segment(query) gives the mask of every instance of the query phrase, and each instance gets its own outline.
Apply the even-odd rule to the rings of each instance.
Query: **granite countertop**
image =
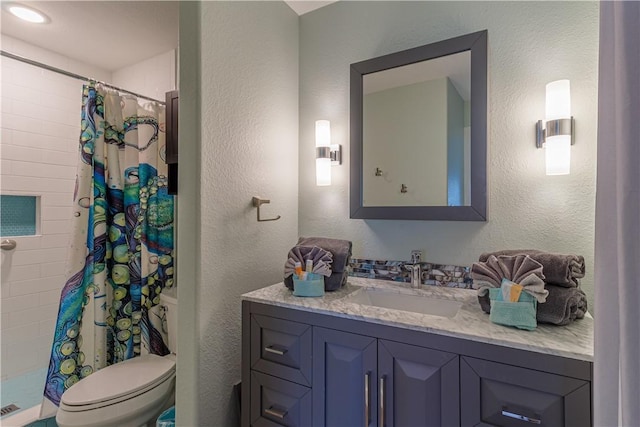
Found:
[[[242,295],[242,299],[255,302],[376,323],[515,348],[587,361],[593,361],[593,318],[589,315],[566,326],[539,324],[536,330],[529,331],[493,324],[479,306],[475,290],[449,288],[423,285],[420,289],[413,289],[405,283],[353,277],[349,277],[348,282],[344,287],[337,291],[325,293],[324,297],[313,298],[297,297],[281,283],[276,284]],[[423,295],[428,297],[458,301],[463,305],[455,317],[449,318],[363,305],[351,302],[349,296],[362,288],[372,288],[414,295]]]

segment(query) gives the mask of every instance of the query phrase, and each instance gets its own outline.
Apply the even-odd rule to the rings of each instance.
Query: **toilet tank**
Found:
[[[168,348],[172,353],[177,354],[177,287],[165,288],[160,295],[160,304],[164,310],[164,317],[163,325],[168,336]]]

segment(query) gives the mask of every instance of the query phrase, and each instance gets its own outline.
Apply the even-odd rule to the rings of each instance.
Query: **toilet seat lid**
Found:
[[[175,361],[161,356],[149,354],[127,360],[104,368],[92,374],[78,382],[64,392],[61,400],[63,404],[71,406],[84,406],[112,400],[143,390],[163,381],[169,376],[173,375],[175,371]]]

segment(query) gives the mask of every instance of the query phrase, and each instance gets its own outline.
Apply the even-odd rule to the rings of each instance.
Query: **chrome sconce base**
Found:
[[[316,158],[331,158],[331,165],[333,166],[342,164],[342,148],[340,144],[333,144],[329,147],[316,147]]]
[[[536,124],[536,148],[543,148],[546,141],[546,138],[561,135],[571,135],[571,145],[575,144],[574,128],[575,128],[573,115],[571,118],[566,118],[547,121],[545,124],[542,120],[538,120]]]

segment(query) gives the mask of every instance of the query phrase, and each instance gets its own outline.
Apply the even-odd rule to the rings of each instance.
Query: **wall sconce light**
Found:
[[[570,96],[570,80],[559,80],[546,84],[546,98],[545,121],[539,120],[536,125],[536,148],[545,148],[546,175],[564,175],[570,173],[570,161],[571,147],[574,143],[574,120],[571,115]]]
[[[316,155],[316,182],[317,186],[326,186],[331,185],[331,165],[340,165],[342,162],[342,154],[341,145],[337,144],[332,145],[331,140],[330,121],[326,120],[316,120],[315,125]]]

